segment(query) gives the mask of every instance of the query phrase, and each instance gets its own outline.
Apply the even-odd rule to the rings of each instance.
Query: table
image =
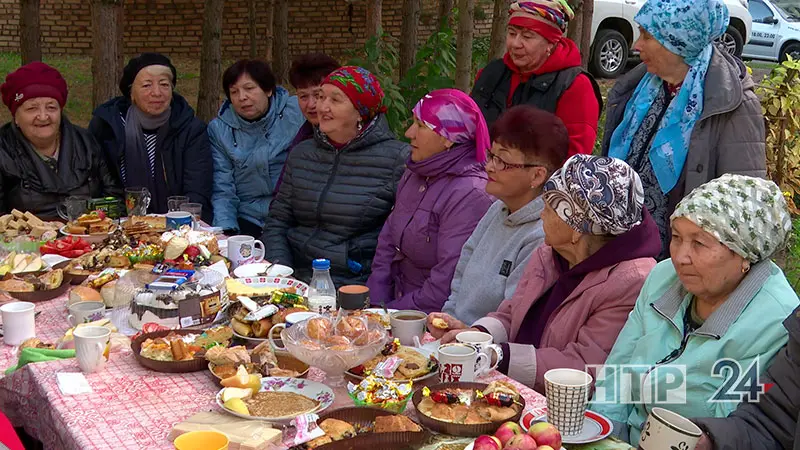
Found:
[[[94,393],[75,396],[62,396],[56,381],[56,372],[80,372],[75,359],[29,364],[0,380],[0,408],[9,418],[14,426],[22,426],[28,434],[41,441],[46,449],[80,450],[121,449],[174,449],[167,436],[174,425],[201,411],[218,409],[214,397],[220,388],[210,373],[206,371],[183,374],[166,374],[151,371],[140,366],[128,346],[112,354],[104,371],[85,375]],[[36,320],[37,338],[54,343],[67,329],[66,294],[52,300],[36,304],[36,310],[42,312]],[[529,408],[542,408],[547,405],[544,396],[495,371],[478,381],[487,382],[499,379],[510,381],[518,387]],[[14,348],[0,344],[0,370],[16,364],[17,359]],[[333,409],[353,405],[344,388],[336,388]],[[309,379],[324,382],[325,373],[313,367],[308,374]],[[414,415],[413,405],[409,402],[406,414]]]

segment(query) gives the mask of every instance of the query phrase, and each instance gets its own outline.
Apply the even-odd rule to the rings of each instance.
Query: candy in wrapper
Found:
[[[294,440],[294,445],[299,445],[324,435],[325,433],[322,429],[318,427],[316,421],[320,418],[315,414],[304,414],[296,417],[289,423],[296,428],[296,434]]]
[[[424,387],[422,392],[424,397],[430,397],[435,403],[452,404],[463,404],[469,406],[474,400],[477,395],[482,395],[475,392],[459,391],[453,391],[445,390],[432,392],[428,387]]]
[[[377,364],[372,372],[375,376],[384,378],[389,379],[393,378],[394,374],[397,369],[402,363],[402,359],[396,356],[392,356]]]
[[[293,307],[300,307],[305,308],[303,297],[297,294],[290,293],[278,290],[273,291],[270,297],[270,303],[280,306],[283,306],[288,308]]]
[[[348,382],[348,392],[356,401],[372,406],[376,406],[386,408],[401,403],[408,398],[412,390],[413,383],[411,381],[405,382],[398,382],[388,379],[371,375],[364,379],[357,385]]]
[[[394,339],[386,344],[381,352],[382,356],[388,356],[396,353],[401,345],[398,338],[394,338]]]

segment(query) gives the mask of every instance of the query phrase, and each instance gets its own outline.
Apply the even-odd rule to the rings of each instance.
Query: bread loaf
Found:
[[[103,302],[104,300],[100,293],[96,290],[93,289],[86,286],[76,286],[71,289],[69,295],[68,302],[68,306],[78,302],[85,301],[90,301]]]

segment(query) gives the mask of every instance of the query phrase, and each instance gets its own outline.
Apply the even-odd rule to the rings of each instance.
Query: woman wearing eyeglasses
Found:
[[[544,242],[544,235],[541,217],[544,205],[541,195],[543,185],[554,171],[563,165],[568,155],[569,139],[567,129],[561,120],[553,114],[529,105],[520,105],[508,109],[490,127],[492,143],[485,168],[489,179],[486,188],[486,192],[498,199],[483,217],[462,249],[451,285],[449,297],[442,310],[462,322],[470,324],[496,310],[503,300],[512,296],[531,254]]]
[[[636,172],[623,161],[606,157],[575,155],[553,174],[543,187],[544,208],[541,215],[546,243],[535,250],[525,268],[514,294],[500,304],[497,310],[472,323],[472,329],[490,333],[502,349],[498,370],[540,392],[544,391],[544,374],[551,368],[569,368],[586,370],[586,366],[603,364],[623,327],[660,249],[660,241],[655,223],[645,208],[642,184]],[[435,313],[428,316],[430,332],[443,343],[451,342],[468,325],[444,313]],[[445,320],[448,327],[445,331],[432,325],[435,319]]]
[[[398,186],[394,208],[381,232],[367,285],[373,304],[399,309],[411,309],[429,312],[440,311],[450,292],[450,284],[462,247],[494,200],[485,191],[487,176],[483,166],[490,143],[488,129],[479,108],[469,96],[455,89],[443,89],[431,92],[421,99],[413,109],[413,122],[404,135],[411,140],[411,155],[405,172]]]

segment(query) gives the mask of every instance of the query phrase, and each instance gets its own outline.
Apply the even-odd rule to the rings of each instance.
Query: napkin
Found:
[[[33,348],[26,348],[20,351],[18,365],[9,368],[4,372],[7,375],[24,366],[29,363],[41,362],[72,358],[75,357],[75,350],[57,350]]]
[[[84,394],[93,392],[85,376],[79,372],[61,372],[56,373],[58,386],[63,395],[73,395]]]

